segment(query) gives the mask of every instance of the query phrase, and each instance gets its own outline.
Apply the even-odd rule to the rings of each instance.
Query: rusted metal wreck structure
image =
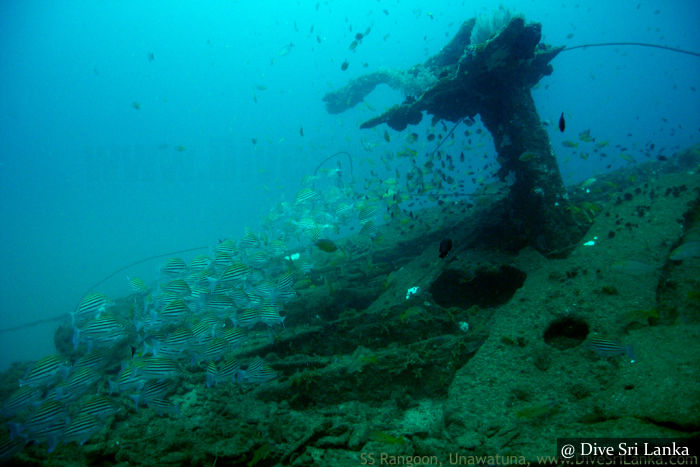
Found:
[[[510,193],[502,204],[492,206],[498,221],[498,229],[491,226],[486,234],[503,248],[516,249],[529,245],[548,255],[565,254],[571,245],[578,241],[585,227],[572,215],[567,195],[549,139],[536,110],[530,90],[544,76],[553,72],[550,62],[563,48],[541,44],[541,23],[526,24],[522,17],[513,17],[504,27],[482,42],[474,43],[476,19],[464,22],[456,35],[438,54],[406,71],[396,72],[380,71],[362,76],[323,97],[329,113],[339,113],[358,103],[379,84],[384,83],[403,90],[408,97],[402,104],[393,106],[382,114],[362,124],[360,128],[371,128],[384,123],[398,131],[420,122],[423,110],[438,119],[456,122],[479,115],[493,137],[500,165],[499,178],[511,180]]]

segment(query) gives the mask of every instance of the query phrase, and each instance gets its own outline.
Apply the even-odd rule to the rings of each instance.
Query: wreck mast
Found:
[[[442,51],[422,64],[400,73],[378,72],[363,76],[324,97],[328,111],[334,113],[342,111],[358,102],[378,84],[382,82],[398,88],[408,82],[407,76],[419,77],[428,74],[433,78],[431,84],[416,98],[394,106],[379,116],[362,124],[360,128],[370,128],[383,123],[400,132],[410,124],[419,124],[424,110],[436,118],[456,122],[479,115],[493,138],[498,155],[499,178],[513,180],[505,206],[498,206],[502,236],[500,243],[503,247],[516,249],[529,245],[548,255],[563,254],[579,240],[585,227],[577,222],[571,211],[565,187],[547,134],[536,111],[530,89],[544,76],[554,71],[549,63],[563,48],[540,44],[542,26],[538,23],[526,24],[523,18],[515,17],[496,35],[482,43],[470,44],[475,19],[464,22],[458,33]]]

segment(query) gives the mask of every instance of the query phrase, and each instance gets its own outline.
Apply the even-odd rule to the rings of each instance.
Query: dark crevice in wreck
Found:
[[[549,345],[559,350],[563,350],[579,346],[584,342],[589,333],[589,327],[587,323],[581,319],[574,317],[565,317],[556,320],[549,324],[543,335],[544,342]]]
[[[507,303],[512,297],[517,289],[522,287],[526,277],[526,273],[508,265],[502,265],[498,268],[488,269],[478,269],[473,277],[469,277],[459,271],[449,269],[442,273],[432,284],[430,288],[430,293],[437,304],[445,308],[454,306],[467,309],[475,305],[481,307],[493,307]]]

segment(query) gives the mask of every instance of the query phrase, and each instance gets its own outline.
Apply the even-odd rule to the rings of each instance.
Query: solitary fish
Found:
[[[276,372],[258,356],[248,365],[248,368],[243,373],[245,381],[249,383],[262,383],[270,380],[276,378]]]
[[[94,317],[100,318],[101,313],[105,311],[109,301],[108,297],[99,293],[92,293],[87,295],[83,298],[75,311],[71,313],[72,325],[75,326],[83,323],[87,320]]]
[[[593,142],[594,138],[590,135],[590,129],[588,129],[578,134],[579,135],[579,139],[584,142]]]
[[[687,259],[696,258],[700,257],[700,241],[692,241],[684,243],[672,251],[669,257],[672,261],[682,261]]]
[[[3,416],[10,417],[29,408],[34,408],[42,400],[43,390],[35,387],[25,385],[14,391],[3,403],[0,412]]]
[[[330,253],[334,252],[338,249],[336,244],[331,240],[327,239],[319,239],[315,244],[318,248],[325,252]]]
[[[147,285],[145,284],[143,280],[137,277],[132,277],[126,276],[129,283],[131,290],[136,293],[148,293],[149,289]]]
[[[36,387],[42,386],[56,379],[58,375],[61,371],[66,369],[65,362],[59,355],[52,354],[44,357],[37,361],[26,374],[24,378],[19,380],[19,386],[21,387],[25,386]]]
[[[71,420],[61,437],[62,442],[67,443],[67,442],[76,441],[80,445],[82,445],[103,427],[104,424],[96,417],[89,413],[83,413],[81,412]]]
[[[635,360],[633,348],[631,345],[625,346],[613,340],[597,336],[592,338],[588,345],[590,349],[597,353],[599,355],[606,357],[613,357],[623,355],[627,355],[631,361]]]
[[[563,112],[562,111],[558,124],[559,128],[561,132],[564,132],[565,128],[565,120]]]
[[[439,248],[439,257],[441,258],[445,258],[451,249],[452,247],[452,240],[448,238],[441,241]]]
[[[522,162],[528,162],[534,159],[537,155],[536,153],[529,151],[525,151],[527,152],[523,152],[519,157],[518,160]]]
[[[180,258],[170,258],[161,269],[161,271],[164,275],[171,276],[177,276],[183,273],[186,269],[186,265],[184,261]]]

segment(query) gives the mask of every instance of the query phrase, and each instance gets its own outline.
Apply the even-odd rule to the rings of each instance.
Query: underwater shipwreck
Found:
[[[700,144],[663,160],[634,165],[567,188],[529,90],[554,69],[549,62],[563,49],[541,43],[541,25],[516,17],[475,43],[476,19],[467,20],[440,53],[406,72],[372,72],[323,97],[330,114],[348,110],[381,83],[406,91],[406,100],[363,124],[363,129],[385,124],[399,132],[420,121],[425,113],[456,126],[479,115],[493,137],[503,182],[485,186],[473,194],[435,203],[408,217],[399,208],[413,192],[389,185],[383,195],[370,198],[324,171],[309,177],[296,199],[275,208],[266,219],[267,230],[223,241],[189,262],[175,256],[164,261],[156,285],[131,277],[133,295],[111,299],[97,292],[88,294],[55,333],[56,354],[30,364],[15,364],[0,380],[3,426],[1,460],[9,465],[326,465],[471,463],[532,462],[556,454],[557,437],[698,438],[700,426]],[[331,218],[358,227],[338,238],[326,226]],[[429,157],[443,155],[439,143]]]

